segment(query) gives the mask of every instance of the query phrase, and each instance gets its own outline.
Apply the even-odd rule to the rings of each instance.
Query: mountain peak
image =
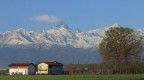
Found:
[[[63,22],[60,23],[55,26],[58,28],[63,28],[69,30],[69,27]]]
[[[122,26],[116,23],[111,26],[112,27],[120,27]]]
[[[25,29],[21,28],[15,30],[13,31],[20,32],[25,32]]]

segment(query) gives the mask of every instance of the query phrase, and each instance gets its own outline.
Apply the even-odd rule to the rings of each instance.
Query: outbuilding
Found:
[[[35,75],[36,71],[36,65],[32,63],[13,63],[8,66],[9,68],[9,74],[12,75]]]

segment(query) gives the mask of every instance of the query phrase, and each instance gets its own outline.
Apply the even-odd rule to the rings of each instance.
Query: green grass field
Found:
[[[0,80],[144,80],[144,75],[41,75],[43,76],[37,75],[39,76],[0,76]]]

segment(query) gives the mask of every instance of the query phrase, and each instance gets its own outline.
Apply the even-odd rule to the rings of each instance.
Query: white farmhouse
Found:
[[[12,75],[34,75],[36,72],[36,68],[35,64],[31,63],[13,63],[9,65],[9,74]]]
[[[63,74],[63,64],[56,61],[52,62],[42,62],[37,65],[38,69],[37,75],[38,74],[45,74],[54,75],[58,75]]]

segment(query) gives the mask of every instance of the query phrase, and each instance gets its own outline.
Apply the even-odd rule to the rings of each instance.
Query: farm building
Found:
[[[63,74],[63,64],[56,61],[52,62],[42,62],[37,65],[38,69],[37,75],[38,74],[49,74],[52,75],[50,74],[55,75]]]
[[[31,63],[13,63],[9,65],[9,74],[12,75],[34,75],[36,72],[36,68],[35,64]]]

